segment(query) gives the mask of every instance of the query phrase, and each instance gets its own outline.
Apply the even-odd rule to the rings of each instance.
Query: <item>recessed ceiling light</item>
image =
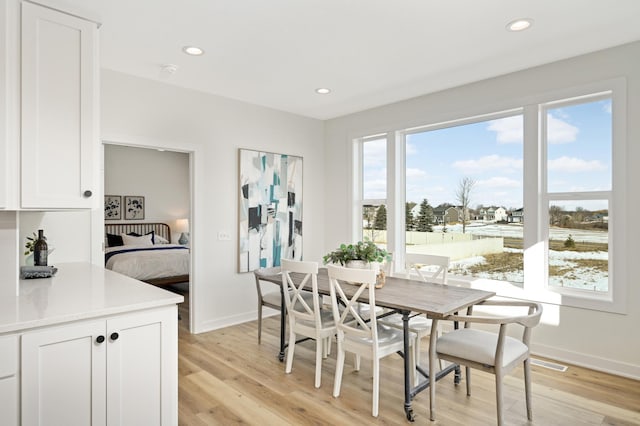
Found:
[[[533,20],[529,18],[522,18],[511,21],[506,27],[508,31],[516,32],[525,30],[532,26],[533,22]]]
[[[332,91],[330,89],[326,88],[318,88],[314,91],[319,94],[328,94]]]
[[[204,54],[204,50],[198,47],[194,46],[184,46],[182,49],[184,53],[194,56],[199,56]]]

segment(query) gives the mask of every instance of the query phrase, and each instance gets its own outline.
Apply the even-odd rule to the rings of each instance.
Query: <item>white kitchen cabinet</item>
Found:
[[[98,93],[98,40],[96,23],[28,2],[21,2],[21,147],[21,177],[20,206],[27,209],[74,208],[99,208],[100,196],[98,185],[99,156]]]
[[[8,43],[9,29],[7,24],[8,20],[8,2],[1,2],[0,5],[0,99],[0,208],[6,208],[8,205],[8,198],[7,189],[9,178],[7,167],[9,163],[8,152],[8,97],[7,99],[8,88],[7,65],[9,56],[7,51]]]
[[[19,133],[19,77],[20,67],[18,58],[19,52],[19,4],[11,1],[1,1],[0,6],[0,209],[16,209],[19,205]]]
[[[18,339],[17,335],[0,336],[0,424],[7,426],[18,426],[18,416],[19,408],[17,394],[18,396]]]
[[[177,307],[172,306],[114,316],[106,319],[82,321],[23,333],[21,343],[21,403],[22,425],[93,425],[177,425]]]

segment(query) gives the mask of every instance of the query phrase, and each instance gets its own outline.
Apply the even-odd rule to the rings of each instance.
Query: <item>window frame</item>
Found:
[[[354,178],[353,197],[354,202],[353,209],[352,240],[357,241],[362,240],[365,234],[362,224],[363,211],[365,205],[377,205],[384,204],[388,206],[389,192],[389,157],[388,152],[389,140],[387,132],[373,135],[356,139],[353,145],[354,152],[353,159],[353,167],[355,171],[356,180]],[[387,181],[386,198],[374,199],[364,199],[364,185],[363,172],[364,174],[363,148],[365,143],[384,139],[387,139]],[[387,237],[390,233],[389,228],[394,219],[390,215],[389,209],[387,208]]]
[[[405,234],[395,230],[404,230],[405,183],[405,138],[408,134],[522,114],[524,127],[523,142],[523,206],[527,216],[524,231],[524,286],[504,285],[506,281],[477,280],[473,278],[450,275],[449,283],[496,291],[495,283],[500,283],[498,295],[560,305],[618,313],[626,313],[627,275],[626,256],[616,257],[616,253],[624,253],[626,245],[625,231],[627,220],[625,195],[626,191],[626,79],[616,78],[570,88],[560,89],[524,98],[511,100],[510,104],[491,112],[484,111],[479,114],[454,113],[450,116],[428,124],[389,130],[383,133],[352,138],[353,146],[354,187],[353,192],[353,236],[362,231],[362,205],[372,203],[386,203],[388,216],[387,221],[388,250],[394,252],[394,273],[404,271]],[[546,176],[546,145],[541,143],[545,134],[541,125],[541,105],[549,108],[572,101],[579,104],[597,99],[597,95],[610,95],[612,106],[612,163],[611,190],[573,193],[547,193]],[[548,285],[548,202],[557,199],[572,199],[607,199],[609,209],[609,284],[607,292],[592,292],[579,289],[563,288]],[[387,199],[362,200],[362,142],[387,137]],[[545,263],[540,274],[541,257]],[[535,226],[526,226],[527,221]]]

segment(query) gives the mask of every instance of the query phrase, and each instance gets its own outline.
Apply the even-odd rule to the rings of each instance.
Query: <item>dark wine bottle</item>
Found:
[[[38,238],[34,244],[34,266],[47,266],[48,256],[48,246],[42,230],[41,228],[38,232]]]

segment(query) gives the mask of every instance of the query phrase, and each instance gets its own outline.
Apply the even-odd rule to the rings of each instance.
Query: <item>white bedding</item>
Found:
[[[189,249],[181,245],[171,244],[162,244],[158,245],[143,247],[139,246],[121,246],[106,248],[105,253],[106,261],[105,266],[106,268],[140,280],[149,280],[159,278],[170,277],[189,274],[189,261],[190,253]]]

